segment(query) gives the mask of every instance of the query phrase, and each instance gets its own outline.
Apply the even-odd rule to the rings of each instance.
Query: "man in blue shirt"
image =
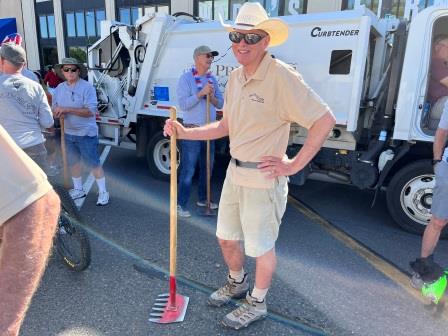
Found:
[[[189,128],[198,127],[206,124],[207,96],[210,95],[210,122],[216,121],[216,108],[221,109],[224,101],[216,79],[209,70],[214,58],[219,52],[213,51],[207,46],[199,46],[194,51],[193,56],[195,64],[190,70],[186,72],[180,77],[177,88],[177,93],[179,106],[183,113],[183,120],[184,126]],[[190,193],[196,165],[199,161],[199,167],[198,206],[206,206],[206,174],[206,142],[194,140],[182,140],[181,145],[181,168],[179,182],[178,207],[178,215],[181,217],[191,217],[190,213],[186,208]],[[210,170],[213,166],[214,150],[214,142],[210,143]],[[211,202],[210,209],[216,209],[218,204]]]
[[[86,194],[83,188],[82,179],[82,171],[81,158],[85,165],[92,169],[92,172],[96,179],[99,194],[98,199],[96,204],[100,206],[109,204],[109,194],[106,189],[106,185],[104,171],[101,165],[98,153],[98,128],[96,123],[97,103],[97,98],[95,88],[88,82],[81,78],[87,76],[87,70],[84,65],[73,58],[64,58],[61,64],[56,65],[55,69],[58,74],[66,79],[66,81],[58,85],[54,92],[52,103],[53,111],[55,117],[63,117],[65,122],[65,144],[68,155],[67,159],[71,172],[74,187],[69,191],[70,195],[73,199],[84,198]]]

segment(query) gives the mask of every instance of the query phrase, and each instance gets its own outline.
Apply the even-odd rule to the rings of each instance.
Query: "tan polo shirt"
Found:
[[[22,150],[17,145],[1,125],[0,128],[0,157],[2,161],[0,165],[0,226],[9,219],[34,202],[46,194],[52,187],[49,183],[45,174],[37,164]]]
[[[255,74],[246,80],[242,67],[235,69],[230,75],[228,84],[225,92],[224,115],[228,120],[231,156],[242,161],[259,162],[262,156],[269,155],[283,158],[287,148],[290,131],[290,123],[295,122],[308,129],[321,117],[327,112],[331,113],[330,109],[312,89],[304,82],[299,73],[290,66],[281,61],[272,58],[270,54],[266,53]],[[265,178],[265,174],[255,169],[236,167],[232,162],[227,170],[232,183],[253,188],[273,188],[274,180]]]

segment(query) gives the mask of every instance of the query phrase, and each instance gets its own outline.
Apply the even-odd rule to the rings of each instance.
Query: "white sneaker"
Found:
[[[86,194],[84,190],[82,188],[81,190],[77,189],[70,189],[69,192],[70,197],[74,200],[86,197]]]
[[[206,207],[207,205],[207,201],[197,201],[196,205],[200,207]],[[218,204],[215,203],[211,201],[210,204],[210,209],[213,210],[214,210],[218,208]]]
[[[189,211],[182,208],[182,206],[178,205],[177,208],[177,213],[179,217],[183,217],[186,218],[191,217],[191,215]]]
[[[109,194],[106,190],[105,192],[100,192],[98,195],[98,199],[96,205],[99,206],[103,206],[108,204],[109,202]]]

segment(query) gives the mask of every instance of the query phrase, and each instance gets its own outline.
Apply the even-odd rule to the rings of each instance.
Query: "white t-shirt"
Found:
[[[0,227],[9,219],[46,194],[52,187],[49,183],[45,174],[35,162],[19,148],[3,127],[0,125],[0,156],[3,162],[0,166],[0,184],[1,188],[0,197]]]

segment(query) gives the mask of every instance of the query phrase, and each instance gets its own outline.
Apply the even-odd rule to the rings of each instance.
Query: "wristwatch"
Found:
[[[432,159],[432,164],[433,166],[442,161],[441,159]]]

